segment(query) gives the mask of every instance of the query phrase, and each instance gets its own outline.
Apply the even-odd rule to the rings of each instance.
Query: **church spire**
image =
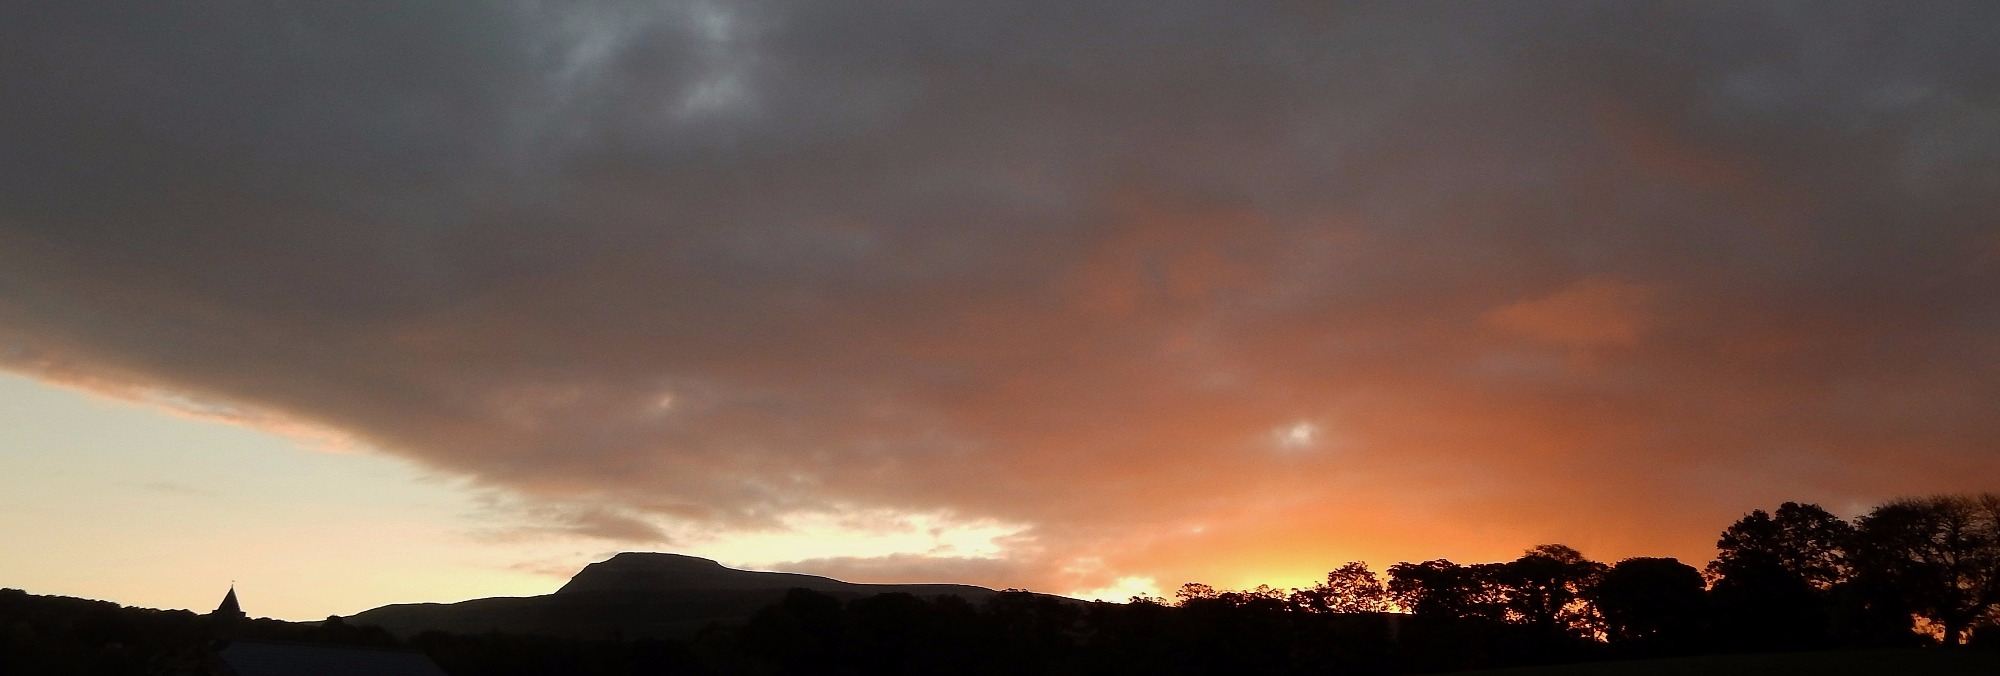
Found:
[[[235,618],[242,618],[246,614],[241,610],[232,581],[228,592],[218,607],[211,615]]]

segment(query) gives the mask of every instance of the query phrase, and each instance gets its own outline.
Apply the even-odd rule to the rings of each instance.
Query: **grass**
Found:
[[[1927,649],[1911,650],[1843,651],[1709,656],[1652,660],[1621,661],[1469,672],[1462,672],[1462,676],[1876,676],[2000,676],[2000,652],[1987,651]]]

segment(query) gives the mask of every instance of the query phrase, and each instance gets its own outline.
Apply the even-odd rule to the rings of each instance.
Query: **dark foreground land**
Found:
[[[1262,614],[1199,601],[1180,608],[1150,604],[1079,604],[1021,592],[996,592],[977,605],[951,595],[928,601],[902,592],[849,600],[801,589],[737,625],[717,625],[686,639],[538,636],[497,633],[464,634],[430,631],[407,637],[341,620],[307,623],[218,617],[0,590],[0,675],[202,674],[231,640],[400,651],[424,656],[451,676],[499,676],[623,674],[1369,674],[1467,673],[1480,676],[1861,675],[2000,675],[2000,652],[1978,646],[1720,655],[1616,661],[1604,644],[1585,642],[1540,643],[1505,626],[1427,625],[1409,619],[1382,615],[1316,616]],[[1574,664],[1469,672],[1464,668],[1528,662],[1578,661]]]
[[[1991,676],[2000,673],[2000,653],[1985,651],[1922,649],[1850,651],[1709,656],[1637,661],[1592,663],[1541,667],[1459,672],[1462,676],[1788,676]]]
[[[1724,530],[1705,571],[1671,558],[1634,557],[1607,565],[1559,544],[1538,545],[1512,561],[1464,564],[1442,559],[1391,565],[1385,582],[1362,562],[1349,562],[1309,588],[1225,590],[1188,582],[1169,600],[1143,597],[1119,605],[963,585],[864,585],[808,575],[735,570],[704,559],[660,553],[623,554],[587,567],[554,594],[444,604],[397,604],[317,623],[248,619],[233,590],[216,612],[160,611],[0,589],[0,675],[212,673],[203,667],[232,645],[271,642],[397,651],[456,676],[639,674],[1175,674],[1370,675],[1479,672],[1521,676],[1699,674],[1840,674],[2000,675],[2000,494],[1892,500],[1852,523],[1811,504],[1785,503],[1774,512],[1755,510]]]

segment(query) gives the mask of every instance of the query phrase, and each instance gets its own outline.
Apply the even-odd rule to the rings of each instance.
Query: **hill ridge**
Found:
[[[706,558],[666,552],[623,552],[587,565],[553,593],[538,596],[485,598],[451,603],[396,603],[360,612],[347,619],[352,624],[378,626],[404,636],[435,629],[457,633],[501,632],[591,637],[608,635],[673,637],[689,635],[709,625],[745,622],[758,610],[777,602],[791,589],[801,588],[847,600],[886,593],[905,593],[921,597],[959,596],[975,603],[999,593],[986,587],[952,583],[880,584],[858,583],[803,573],[739,570]]]

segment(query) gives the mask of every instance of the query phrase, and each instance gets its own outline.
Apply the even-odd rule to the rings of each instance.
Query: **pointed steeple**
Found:
[[[215,611],[210,615],[238,618],[244,617],[245,613],[241,609],[232,583],[225,597]]]

